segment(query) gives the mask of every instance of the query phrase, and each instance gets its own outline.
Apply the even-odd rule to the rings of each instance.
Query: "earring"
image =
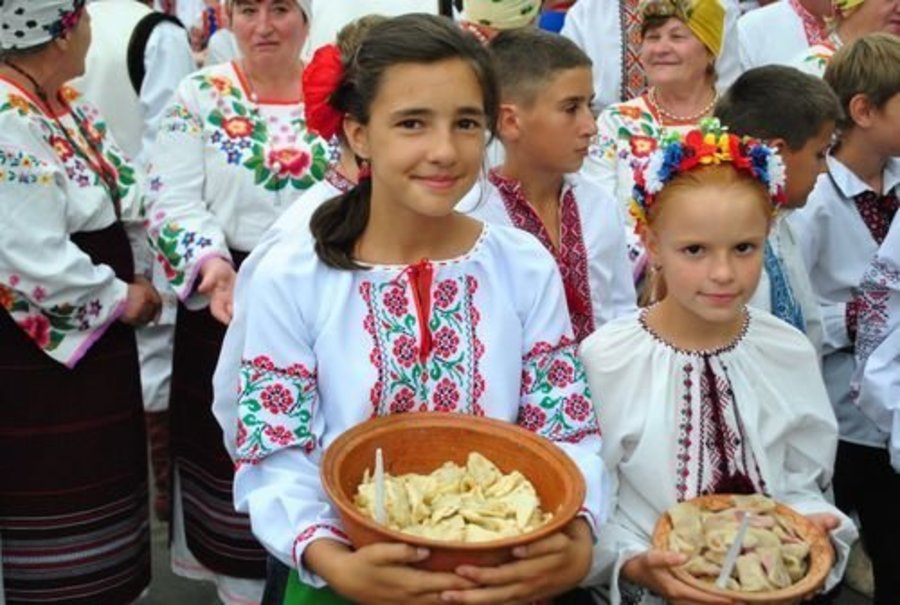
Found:
[[[370,162],[364,158],[359,161],[358,181],[367,180],[371,178],[371,171]]]

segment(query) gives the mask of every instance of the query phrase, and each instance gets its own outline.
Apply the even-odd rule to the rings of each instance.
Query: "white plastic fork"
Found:
[[[734,540],[728,550],[719,575],[714,585],[720,589],[725,589],[727,581],[730,577],[736,564],[738,556],[740,555],[742,546],[749,524],[751,514],[744,512],[742,515],[742,519]]]
[[[383,453],[381,448],[377,448],[375,455],[375,471],[374,475],[375,489],[375,518],[376,522],[383,525],[387,522],[385,506],[385,487],[384,472]]]

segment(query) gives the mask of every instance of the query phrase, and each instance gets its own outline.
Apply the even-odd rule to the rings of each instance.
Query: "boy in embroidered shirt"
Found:
[[[821,357],[823,336],[822,320],[809,278],[798,247],[797,238],[786,218],[792,210],[804,206],[817,178],[825,170],[825,159],[841,111],[838,99],[830,87],[821,80],[790,67],[771,65],[749,70],[736,81],[716,106],[715,114],[732,133],[764,140],[778,151],[785,163],[787,200],[772,227],[764,252],[764,268],[759,285],[748,304],[769,312],[805,333]]]
[[[900,149],[900,39],[886,34],[871,34],[839,49],[825,73],[825,80],[838,94],[845,116],[838,125],[842,136],[827,160],[827,175],[820,177],[806,207],[791,217],[822,310],[825,334],[823,366],[825,381],[841,427],[834,482],[836,501],[843,510],[857,512],[865,543],[873,562],[876,604],[895,603],[900,591],[900,556],[894,544],[900,533],[900,518],[896,513],[896,504],[900,499],[900,476],[892,470],[886,448],[888,436],[863,415],[851,400],[850,381],[856,366],[854,354],[857,319],[860,309],[859,282],[886,235],[897,208],[897,195],[900,182]]]
[[[570,40],[535,29],[502,31],[490,45],[500,85],[501,105],[498,133],[505,150],[505,162],[490,171],[482,199],[470,210],[472,215],[486,222],[515,226],[536,236],[557,261],[564,283],[569,312],[577,340],[581,340],[602,324],[635,308],[635,293],[626,251],[622,218],[613,199],[599,188],[576,175],[586,155],[590,140],[597,132],[590,106],[593,94],[590,59]]]

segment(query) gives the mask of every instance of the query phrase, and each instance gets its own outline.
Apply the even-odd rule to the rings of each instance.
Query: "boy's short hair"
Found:
[[[864,36],[841,48],[835,53],[825,72],[824,79],[834,90],[839,98],[844,114],[841,127],[845,129],[855,126],[848,110],[851,101],[856,95],[864,94],[874,106],[880,109],[895,95],[900,93],[900,38],[887,33],[875,33]]]
[[[843,115],[837,95],[828,85],[820,79],[791,67],[776,65],[769,65],[748,70],[736,80],[717,103],[714,114],[732,133],[743,136],[750,136],[763,140],[784,139],[789,149],[796,151],[800,149],[810,140],[820,134],[824,125],[839,122]]]
[[[561,71],[582,67],[590,68],[592,63],[589,57],[573,42],[565,37],[540,30],[536,28],[528,27],[502,31],[496,35],[489,45],[500,88],[501,100],[527,106],[533,103],[543,86]]]

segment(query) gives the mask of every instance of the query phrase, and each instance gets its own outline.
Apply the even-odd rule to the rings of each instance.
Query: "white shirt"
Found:
[[[805,73],[821,78],[823,77],[830,61],[839,46],[836,42],[835,36],[832,36],[828,42],[812,46],[803,51],[792,60],[790,65]]]
[[[855,205],[853,197],[868,190],[868,186],[832,155],[827,160],[828,173],[821,175],[804,208],[793,213],[788,219],[797,235],[813,288],[818,298],[822,316],[824,333],[823,352],[823,369],[826,385],[840,425],[840,438],[849,442],[874,447],[884,447],[887,437],[853,405],[850,395],[850,381],[855,369],[853,345],[846,328],[846,304],[853,297],[866,270],[879,249]],[[890,160],[884,176],[885,192],[900,185],[900,160]]]
[[[626,37],[622,31],[624,3],[633,0],[579,0],[568,12],[561,34],[574,41],[593,60],[593,76],[595,97],[594,106],[598,111],[613,103],[630,100],[623,97],[623,86],[622,77],[624,56],[623,41]],[[724,90],[740,75],[736,23],[741,11],[737,0],[721,0],[726,12],[724,37],[722,51],[716,63],[718,78],[716,85],[720,92]]]
[[[240,59],[241,55],[234,35],[229,29],[219,28],[210,38],[207,45],[207,53],[205,61],[205,66],[211,66],[229,62]]]
[[[554,250],[542,222],[516,182],[492,177],[495,182],[503,182],[504,193],[492,182],[484,183],[482,193],[470,212],[472,216],[488,223],[520,228],[538,237],[546,249],[554,255],[566,281],[567,274],[575,287],[583,286],[590,305],[586,319],[593,320],[580,322],[572,316],[577,339],[583,339],[596,328],[615,318],[629,313],[636,309],[636,298],[623,228],[624,222],[615,201],[608,193],[577,175],[567,175],[560,196],[560,250]]]
[[[112,225],[117,219],[111,197],[97,174],[69,142],[60,126],[40,110],[29,92],[0,77],[0,304],[48,356],[71,369],[125,310],[128,284],[117,278],[109,265],[98,265],[69,239],[70,234],[102,230]],[[108,134],[97,110],[80,100],[76,90],[64,87],[62,94],[73,110],[58,119],[81,149],[89,149],[72,116],[77,114],[85,132],[97,140],[106,162],[116,171],[122,212],[133,250],[136,274],[147,271],[146,233],[139,215],[143,181]]]
[[[787,218],[788,214],[779,214],[772,227],[768,240],[775,254],[781,261],[792,292],[800,307],[805,324],[805,332],[816,352],[818,359],[822,356],[824,334],[820,309],[799,247],[799,242],[795,232]],[[764,311],[772,313],[772,302],[771,281],[768,273],[765,269],[761,274],[758,287],[747,304]]]
[[[810,47],[803,21],[788,0],[780,0],[769,5],[749,12],[740,18],[737,23],[741,71],[769,64],[792,65],[795,59]]]
[[[135,94],[128,75],[127,58],[128,45],[135,27],[142,18],[152,12],[142,4],[133,0],[105,0],[88,4],[87,9],[92,17],[93,31],[91,44],[86,61],[85,75],[71,84],[81,91],[89,102],[99,108],[122,149],[141,167],[145,166],[148,152],[156,138],[158,126],[164,110],[182,79],[195,70],[195,65],[185,30],[172,23],[162,22],[155,27],[148,38],[144,53],[145,76],[139,94]]]
[[[231,259],[229,249],[251,251],[262,235],[296,197],[324,177],[329,161],[329,144],[306,130],[302,103],[252,101],[250,88],[234,63],[206,68],[186,78],[181,84],[162,121],[156,147],[151,160],[147,213],[158,259],[179,299],[187,301],[191,296],[194,282],[203,263],[213,257]],[[204,303],[201,296],[189,300],[191,305]]]
[[[885,433],[890,435],[888,447],[893,468],[900,473],[900,226],[900,222],[894,221],[875,258],[863,277],[860,288],[863,304],[860,312],[856,354],[857,368],[853,381],[854,401],[867,416]]]
[[[413,297],[413,273],[404,266],[373,266],[367,270],[346,271],[329,268],[317,258],[311,239],[284,239],[269,249],[256,267],[250,283],[243,285],[234,310],[246,318],[229,328],[214,379],[214,412],[223,428],[227,446],[237,460],[234,488],[236,508],[250,513],[254,534],[273,555],[299,570],[302,582],[320,587],[324,583],[302,564],[303,551],[313,541],[322,537],[346,541],[337,514],[322,490],[318,467],[322,453],[340,433],[372,417],[412,410],[435,410],[484,415],[517,423],[556,442],[582,468],[588,488],[585,506],[589,522],[596,528],[603,517],[601,442],[577,356],[558,273],[552,258],[533,237],[515,229],[486,225],[473,249],[456,259],[434,262],[429,315],[421,318]],[[419,349],[423,342],[420,329],[430,330],[435,346],[422,359]],[[552,376],[542,369],[552,366],[559,369]]]
[[[708,419],[716,401],[707,393],[716,391],[731,451],[727,452],[730,473],[743,473],[756,489],[804,514],[826,512],[838,516],[843,523],[831,536],[839,558],[827,581],[830,588],[841,578],[849,550],[857,535],[855,525],[822,496],[830,482],[837,442],[837,428],[814,353],[807,339],[798,331],[767,314],[749,308],[745,332],[732,344],[716,351],[693,353],[679,350],[655,335],[644,322],[644,312],[607,323],[582,344],[581,353],[603,431],[603,458],[609,471],[612,491],[610,521],[600,529],[595,547],[593,570],[584,584],[612,582],[612,605],[620,603],[619,573],[625,561],[649,549],[654,526],[661,515],[676,504],[715,489],[719,478],[712,436],[717,424]],[[647,597],[641,603],[662,603],[659,599]],[[712,387],[707,373],[711,372],[716,385]]]

